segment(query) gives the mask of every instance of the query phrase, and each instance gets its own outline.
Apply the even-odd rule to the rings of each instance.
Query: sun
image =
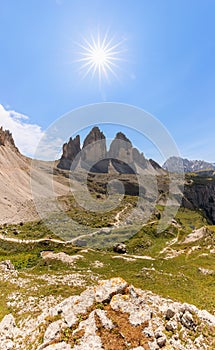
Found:
[[[108,80],[111,75],[118,79],[117,73],[117,69],[119,69],[119,61],[123,61],[122,54],[124,51],[122,47],[123,40],[115,43],[113,38],[108,38],[107,32],[102,39],[100,32],[97,37],[91,36],[89,41],[85,38],[83,39],[84,43],[82,44],[78,44],[82,51],[78,53],[82,56],[78,61],[82,63],[80,67],[84,78],[91,74],[92,77],[98,76],[100,83],[103,78],[105,78]]]

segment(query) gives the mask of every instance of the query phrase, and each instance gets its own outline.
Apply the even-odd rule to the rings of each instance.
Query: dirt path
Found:
[[[117,213],[115,217],[115,222],[111,224],[115,227],[119,227],[121,220],[120,222],[120,217],[123,212],[129,207],[127,206],[125,206],[122,210]]]
[[[55,243],[59,243],[63,244],[67,243],[67,242],[56,239],[48,238],[32,239],[27,240],[23,239],[21,239],[10,237],[5,237],[4,235],[0,234],[0,239],[5,241],[19,243],[29,244],[30,243],[37,243],[41,242],[48,241]]]
[[[177,235],[175,238],[174,238],[169,242],[168,242],[167,246],[160,251],[160,254],[166,253],[169,249],[170,247],[171,249],[171,245],[172,246],[176,243],[178,242],[179,236],[179,231]]]

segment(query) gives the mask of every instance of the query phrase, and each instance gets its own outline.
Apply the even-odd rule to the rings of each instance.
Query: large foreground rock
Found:
[[[34,319],[34,327],[25,327],[22,331],[18,328],[12,315],[7,315],[0,324],[0,350],[25,350],[29,348],[33,350],[93,350],[112,349],[121,350],[125,349],[138,350],[171,350],[199,350],[206,349],[210,350],[215,348],[215,316],[204,310],[197,309],[194,305],[184,304],[163,298],[150,292],[134,288],[121,278],[111,278],[113,279],[100,281],[96,287],[90,287],[78,296],[71,296]],[[32,320],[28,319],[27,324],[32,324]]]

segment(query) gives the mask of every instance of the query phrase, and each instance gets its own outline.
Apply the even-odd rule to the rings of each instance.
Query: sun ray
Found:
[[[80,70],[84,72],[83,78],[87,77],[90,74],[92,74],[93,79],[97,73],[99,81],[100,83],[103,77],[109,82],[109,76],[111,75],[118,79],[116,71],[120,67],[115,63],[123,60],[121,54],[126,51],[122,49],[122,45],[125,40],[122,40],[118,42],[115,42],[113,37],[109,37],[107,30],[103,38],[99,32],[96,37],[91,35],[89,40],[83,37],[83,43],[78,44],[82,51],[80,50],[79,54],[81,57],[76,61],[81,63]]]

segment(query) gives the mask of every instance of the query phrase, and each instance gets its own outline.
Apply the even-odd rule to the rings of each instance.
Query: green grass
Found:
[[[61,276],[72,273],[80,273],[87,284],[94,283],[92,276],[97,276],[100,280],[116,276],[120,276],[130,283],[143,289],[151,290],[165,297],[170,297],[176,300],[193,304],[200,308],[204,308],[215,313],[215,285],[214,276],[208,275],[202,275],[198,270],[198,266],[214,270],[214,255],[209,254],[209,246],[214,248],[215,240],[215,226],[209,226],[211,233],[199,241],[188,244],[182,244],[181,242],[187,234],[191,232],[193,228],[198,228],[208,223],[200,211],[193,211],[181,208],[177,213],[176,220],[182,226],[178,227],[172,224],[162,233],[157,233],[157,222],[149,224],[139,229],[135,226],[127,226],[112,230],[110,234],[103,234],[90,238],[88,243],[94,247],[81,255],[85,258],[77,260],[74,265],[63,264],[62,262],[51,260],[44,261],[41,257],[41,251],[51,251],[58,252],[63,251],[69,255],[80,254],[81,248],[70,245],[53,243],[47,241],[38,243],[24,244],[13,243],[0,240],[0,260],[10,259],[19,273],[20,277],[30,279],[30,287],[19,287],[7,281],[0,283],[0,320],[5,314],[15,311],[8,308],[6,304],[10,292],[19,292],[27,297],[31,295],[38,297],[51,295],[56,296],[60,295],[64,298],[70,295],[80,293],[83,287],[73,287],[60,283],[50,286],[40,277],[47,274]],[[52,234],[42,221],[39,222],[2,226],[0,232],[12,237],[30,239],[51,236]],[[113,242],[126,241],[128,253],[136,255],[150,255],[154,260],[135,259],[134,261],[112,258],[117,255],[112,250]],[[175,250],[184,250],[183,254],[165,261],[165,255],[160,253],[174,237],[179,237],[179,241],[170,247]],[[94,228],[106,225],[115,217],[115,210],[105,216],[103,222],[100,215],[92,216],[90,223]],[[70,208],[72,215],[77,216],[81,221],[81,217],[90,218],[90,213]],[[135,205],[135,199],[128,196],[122,205]],[[103,262],[103,268],[94,266],[95,261]],[[201,247],[188,254],[189,250],[197,244]],[[100,248],[95,249],[96,242],[99,236]],[[101,247],[108,243],[110,248],[102,249]],[[157,210],[161,212],[164,208],[158,205]],[[202,257],[203,253],[208,255]],[[7,229],[7,233],[2,232]],[[36,290],[32,289],[36,285]]]
[[[179,224],[181,224],[184,229],[186,229],[187,233],[189,230],[190,232],[195,229],[197,229],[208,224],[207,220],[206,219],[203,214],[203,212],[199,210],[197,211],[184,208],[180,208],[176,215],[175,219],[177,220]]]
[[[22,223],[15,225],[9,224],[0,226],[0,234],[2,234],[6,237],[10,237],[20,239],[31,239],[50,238],[56,238],[56,237],[52,232],[45,224],[43,221],[39,220],[39,221],[30,222]]]
[[[109,210],[107,206],[107,211],[101,212],[98,211],[94,212],[90,210],[85,209],[82,206],[78,205],[73,196],[60,197],[60,202],[61,202],[67,205],[67,215],[73,219],[73,220],[81,225],[85,225],[94,228],[98,228],[110,226],[115,220],[116,214],[127,206],[128,206],[128,213],[132,207],[137,203],[137,197],[125,195],[122,201],[120,199],[118,204],[116,201],[116,208]],[[97,201],[101,203],[101,205],[105,205],[106,200],[107,200],[106,196],[101,196],[100,200],[97,197]],[[126,215],[126,212],[123,214]]]

